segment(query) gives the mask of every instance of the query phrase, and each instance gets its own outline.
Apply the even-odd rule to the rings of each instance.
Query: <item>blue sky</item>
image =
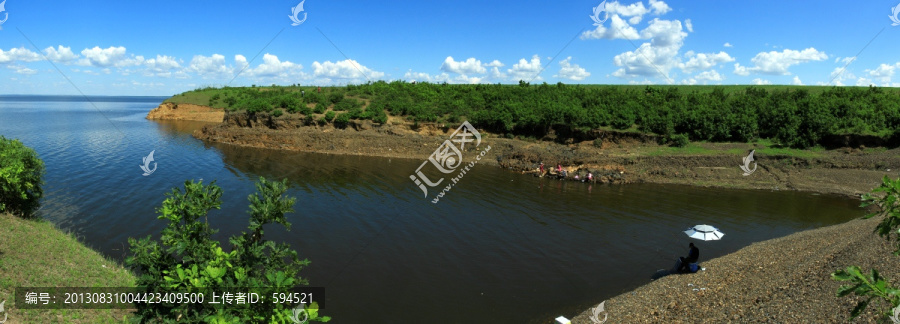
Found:
[[[170,95],[203,86],[268,84],[340,85],[378,80],[408,80],[457,83],[517,83],[520,78],[533,82],[603,84],[754,84],[857,85],[900,86],[900,76],[893,75],[900,67],[900,26],[892,26],[892,10],[900,0],[855,2],[837,1],[560,1],[360,1],[306,0],[303,7],[308,19],[296,27],[288,16],[299,1],[267,1],[259,4],[246,1],[42,1],[6,0],[0,28],[0,94],[64,94],[113,95]],[[603,2],[600,26],[590,17]]]

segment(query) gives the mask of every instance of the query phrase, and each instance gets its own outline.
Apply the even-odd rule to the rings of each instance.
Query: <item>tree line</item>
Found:
[[[335,110],[335,120],[368,119],[384,123],[387,113],[417,122],[457,123],[467,119],[477,127],[496,133],[540,137],[554,129],[565,128],[580,131],[604,128],[635,131],[660,135],[665,138],[686,137],[694,141],[729,142],[744,142],[760,139],[771,139],[785,146],[805,148],[822,144],[830,136],[847,135],[874,136],[896,143],[900,136],[900,92],[877,87],[744,87],[648,86],[644,87],[549,84],[532,85],[525,82],[515,85],[488,84],[459,85],[378,81],[373,83],[316,89],[312,87],[228,88],[221,100],[231,109],[241,109],[251,112],[298,113],[313,117]]]

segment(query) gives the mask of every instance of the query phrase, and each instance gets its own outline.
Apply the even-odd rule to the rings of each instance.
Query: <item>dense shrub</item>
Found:
[[[43,193],[42,189],[44,169],[43,161],[38,156],[36,152],[19,141],[14,139],[10,139],[0,136],[0,212],[5,212],[25,217],[32,217],[39,207]]]
[[[185,181],[184,190],[176,188],[167,194],[158,212],[158,218],[168,222],[161,234],[160,241],[153,240],[150,236],[142,239],[129,238],[130,254],[125,263],[139,272],[137,287],[144,293],[174,293],[246,290],[254,288],[284,291],[309,283],[299,275],[300,270],[309,264],[309,260],[300,260],[296,251],[285,244],[265,240],[263,227],[268,224],[279,223],[289,230],[291,226],[284,214],[292,212],[295,199],[284,196],[287,189],[286,181],[269,181],[262,178],[256,183],[257,192],[247,197],[250,203],[248,231],[230,237],[231,252],[225,252],[220,242],[211,238],[217,231],[209,227],[206,213],[221,207],[223,191],[214,182],[204,186],[202,182]],[[292,312],[289,306],[279,303],[263,304],[232,304],[227,307],[217,307],[210,303],[136,303],[139,322],[213,322],[217,323],[260,322],[289,322]],[[331,318],[314,316],[315,312],[308,312],[319,321],[327,321]],[[319,308],[313,303],[312,308]]]
[[[342,113],[338,115],[337,115],[334,121],[334,123],[335,127],[344,128],[348,126],[351,118],[349,113]]]
[[[335,116],[336,113],[333,111],[329,111],[325,114],[324,119],[328,122],[332,122],[330,121],[334,120]]]
[[[283,115],[283,111],[280,109],[274,109],[272,113],[274,117],[279,117]]]
[[[320,102],[318,103],[317,103],[314,109],[314,113],[319,114],[320,114],[324,113],[327,109],[327,104],[323,103],[324,102]]]
[[[900,125],[900,91],[879,88],[835,87],[828,88],[816,87],[695,86],[691,87],[651,86],[532,85],[524,81],[515,86],[494,84],[458,85],[421,83],[415,85],[400,81],[389,83],[381,81],[366,84],[324,89],[322,94],[311,91],[301,101],[316,104],[314,112],[323,115],[332,103],[335,111],[347,111],[352,119],[371,119],[376,122],[387,120],[385,112],[416,122],[441,122],[456,123],[468,120],[478,127],[494,132],[537,137],[547,133],[557,125],[582,130],[601,128],[630,129],[634,127],[640,132],[657,134],[666,138],[674,134],[684,134],[692,141],[743,142],[761,138],[771,139],[782,145],[801,148],[819,145],[831,135],[872,135],[888,138]],[[268,111],[272,105],[290,110],[286,103],[267,101],[269,108],[257,103],[244,105],[244,100],[269,99],[298,95],[281,88],[266,91],[245,88],[232,90],[241,100],[240,108],[250,111]],[[356,98],[369,97],[368,106]]]

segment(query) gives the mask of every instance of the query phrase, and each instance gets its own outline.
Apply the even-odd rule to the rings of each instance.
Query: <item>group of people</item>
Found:
[[[556,170],[556,174],[559,179],[565,179],[568,175],[568,171],[562,168],[561,164],[557,164]],[[583,182],[593,182],[594,178],[591,172],[588,172],[584,179],[579,179],[579,175],[575,175],[574,180],[580,180]],[[541,162],[539,168],[539,176],[542,177],[547,173],[545,170],[544,164],[545,163]]]

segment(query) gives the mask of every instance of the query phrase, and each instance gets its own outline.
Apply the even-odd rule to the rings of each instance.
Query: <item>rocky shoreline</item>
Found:
[[[862,298],[854,296],[836,297],[836,291],[843,283],[831,280],[830,273],[856,264],[865,272],[875,268],[895,286],[900,282],[900,257],[891,255],[895,248],[872,232],[881,218],[866,219],[858,219],[842,224],[800,232],[784,237],[756,243],[728,255],[707,261],[701,260],[701,265],[707,269],[694,274],[677,274],[664,277],[631,291],[607,300],[604,305],[610,323],[827,323],[848,322],[851,311]],[[879,313],[890,308],[887,304],[874,302],[855,322],[876,323],[883,319]],[[589,309],[572,318],[572,323],[591,324]]]

